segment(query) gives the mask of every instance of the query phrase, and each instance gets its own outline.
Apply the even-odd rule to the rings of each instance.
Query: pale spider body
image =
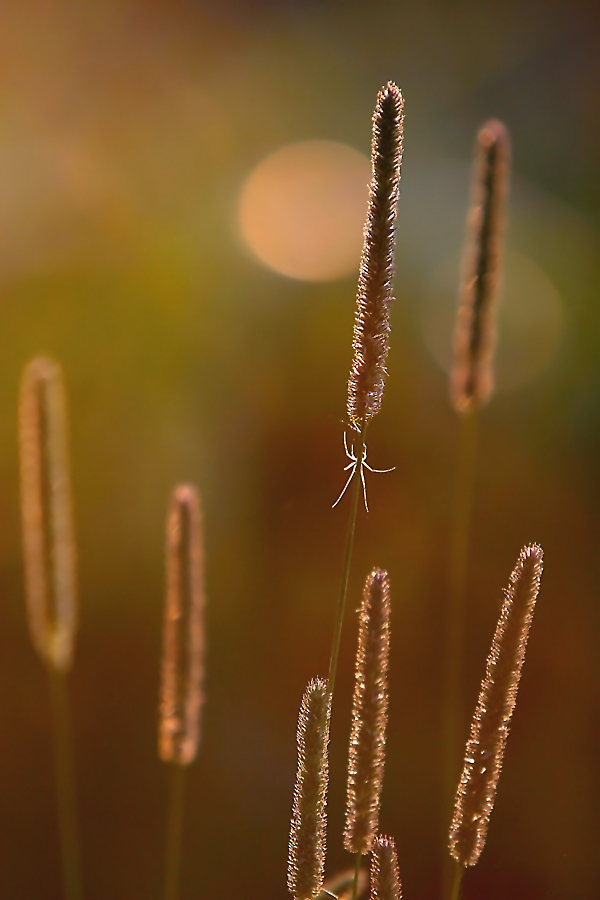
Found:
[[[350,449],[348,447],[346,432],[344,432],[344,446],[346,454],[350,461],[348,465],[344,467],[344,471],[351,470],[347,481],[338,498],[332,506],[333,509],[339,503],[350,484],[358,468],[363,490],[363,497],[366,511],[369,511],[368,507],[364,469],[374,473],[384,473],[393,471],[395,467],[384,469],[375,469],[366,463],[367,449],[364,442],[362,455],[356,456],[354,450],[354,444],[351,444]]]

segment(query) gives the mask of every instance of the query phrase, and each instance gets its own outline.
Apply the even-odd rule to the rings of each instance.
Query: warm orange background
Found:
[[[389,569],[393,595],[391,706],[381,828],[396,837],[406,900],[438,897],[441,647],[451,495],[457,434],[445,377],[422,338],[422,311],[453,303],[474,132],[488,115],[504,119],[512,133],[515,163],[508,245],[543,270],[563,304],[561,341],[550,362],[532,380],[495,396],[483,417],[469,599],[468,705],[474,704],[503,589],[521,546],[535,539],[546,549],[546,570],[487,848],[464,886],[464,900],[592,900],[599,896],[598,504],[600,441],[599,171],[600,73],[598,6],[591,2],[233,2],[92,2],[72,4],[26,0],[0,4],[0,489],[0,897],[10,900],[61,899],[46,682],[29,642],[23,604],[16,435],[16,401],[20,369],[32,355],[48,351],[63,361],[69,388],[81,597],[81,626],[71,679],[87,900],[159,900],[162,888],[166,772],[156,755],[157,688],[163,590],[163,523],[169,489],[176,481],[195,480],[203,493],[207,532],[208,674],[203,746],[188,781],[183,898],[284,899],[298,705],[308,679],[326,673],[348,505],[330,508],[343,483],[342,434],[356,276],[320,283],[288,279],[261,266],[243,246],[235,216],[247,174],[268,154],[295,140],[336,140],[367,154],[375,92],[391,77],[402,87],[406,101],[405,152],[388,385],[380,415],[370,428],[369,461],[396,472],[369,478],[371,513],[361,513],[333,723],[328,873],[351,864],[341,839],[356,607],[362,581],[373,564]]]

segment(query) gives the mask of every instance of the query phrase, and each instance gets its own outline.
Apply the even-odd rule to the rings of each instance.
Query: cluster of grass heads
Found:
[[[295,900],[348,896],[355,900],[367,885],[362,856],[371,856],[370,888],[372,900],[400,900],[401,884],[394,838],[379,833],[378,821],[385,760],[392,591],[387,573],[374,567],[366,579],[360,613],[350,744],[344,846],[354,857],[354,869],[326,881],[326,816],[330,722],[359,503],[367,505],[366,472],[375,471],[366,463],[366,429],[382,403],[389,343],[395,233],[402,153],[403,101],[399,89],[391,81],[379,93],[373,120],[372,179],[358,291],[347,409],[350,442],[344,435],[349,474],[338,503],[349,489],[349,522],[327,679],[314,677],[303,696],[298,727],[298,765],[289,848],[288,887]],[[511,575],[486,668],[460,777],[459,746],[462,712],[465,611],[464,600],[476,451],[476,418],[493,389],[494,308],[501,274],[503,229],[509,161],[509,144],[505,126],[490,120],[477,135],[471,202],[455,338],[455,363],[451,379],[451,401],[460,419],[462,437],[457,465],[454,522],[449,570],[445,659],[444,781],[446,800],[456,791],[447,858],[455,861],[441,888],[442,896],[458,900],[464,870],[478,861],[486,838],[542,569],[542,550],[536,543],[523,548]],[[40,357],[28,365],[23,374],[20,405],[20,436],[23,531],[28,615],[32,641],[47,670],[50,683],[55,728],[57,800],[65,899],[80,900],[85,896],[80,860],[66,677],[71,667],[77,623],[75,548],[68,459],[65,391],[59,364]],[[173,488],[166,522],[166,592],[157,751],[170,770],[170,802],[166,829],[165,900],[179,900],[184,801],[184,773],[198,752],[203,695],[204,609],[202,516],[198,490],[191,484]]]

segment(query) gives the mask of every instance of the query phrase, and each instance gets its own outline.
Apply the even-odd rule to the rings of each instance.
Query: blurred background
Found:
[[[388,384],[380,414],[369,429],[369,462],[394,473],[369,476],[370,514],[360,513],[332,727],[328,875],[352,864],[341,841],[356,615],[363,580],[373,565],[388,568],[393,594],[390,724],[380,829],[396,837],[406,898],[438,898],[442,828],[451,811],[441,808],[441,658],[458,422],[448,403],[447,373],[474,134],[486,117],[500,117],[512,133],[514,159],[504,293],[499,319],[498,391],[483,414],[468,594],[467,709],[474,706],[504,587],[522,545],[535,540],[546,550],[542,589],[487,847],[464,883],[464,897],[590,900],[600,895],[599,691],[598,672],[600,381],[600,101],[599,8],[595,2],[367,2],[95,0],[79,4],[26,0],[0,4],[0,334],[0,896],[12,900],[61,899],[47,683],[26,631],[20,549],[16,404],[21,367],[36,353],[50,353],[62,361],[68,381],[81,606],[75,667],[70,678],[87,900],[161,898],[167,774],[156,753],[157,692],[164,579],[164,518],[169,490],[178,481],[195,481],[202,491],[206,519],[208,665],[202,748],[188,778],[182,898],[284,898],[298,706],[308,679],[327,672],[349,499],[330,509],[344,482],[343,426],[374,102],[380,85],[393,78],[405,93],[405,145]]]

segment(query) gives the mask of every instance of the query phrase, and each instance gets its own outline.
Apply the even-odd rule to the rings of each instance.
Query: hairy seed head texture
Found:
[[[55,671],[65,673],[71,668],[78,615],[76,589],[76,558],[67,439],[67,418],[65,390],[61,367],[57,361],[44,357],[37,357],[25,367],[21,380],[19,406],[19,433],[22,519],[26,594],[29,629],[34,646],[46,665]]]
[[[370,900],[401,900],[402,893],[398,867],[397,855],[394,840],[389,837],[381,836],[375,841],[372,851],[371,880],[371,891]]]
[[[543,552],[537,544],[531,544],[522,550],[511,576],[490,651],[466,749],[464,766],[457,793],[449,844],[451,854],[462,866],[472,866],[477,862],[485,843],[491,813],[494,803],[512,714],[515,706],[518,687],[530,628],[542,572]]]
[[[196,756],[200,737],[200,712],[203,701],[204,637],[203,611],[205,602],[203,568],[202,517],[198,493],[194,485],[178,485],[172,492],[166,521],[166,560],[167,576],[162,653],[159,730],[159,757],[165,761],[182,765],[190,764]]]
[[[477,132],[470,204],[467,222],[467,234],[463,259],[459,302],[454,337],[454,360],[450,384],[452,405],[457,412],[466,413],[482,407],[490,398],[493,388],[493,357],[495,345],[495,309],[499,290],[502,265],[504,229],[510,159],[510,145],[508,133],[504,125],[496,120],[490,120]]]
[[[350,423],[355,430],[362,432],[368,420],[379,411],[385,382],[389,330],[389,309],[391,301],[395,232],[402,151],[403,119],[403,101],[400,90],[390,81],[379,93],[373,119],[372,156],[372,177],[363,251],[361,260],[353,341],[354,354],[348,384],[347,410]]]
[[[288,867],[288,888],[296,900],[309,900],[319,894],[323,885],[326,827],[326,800],[328,781],[328,754],[330,703],[326,681],[319,678],[310,682],[303,697],[299,717],[297,737],[298,751],[298,764],[291,824]]]
[[[390,629],[390,603],[389,580],[386,572],[376,569],[367,577],[360,614],[349,758],[346,821],[343,844],[349,852],[365,854],[371,850],[377,831],[384,766],[388,699],[387,679],[389,659]]]

